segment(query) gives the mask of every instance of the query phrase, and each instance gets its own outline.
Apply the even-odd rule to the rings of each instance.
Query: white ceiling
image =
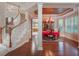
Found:
[[[6,3],[11,4],[21,8],[27,10],[31,8],[33,6],[37,4],[34,2],[8,2]]]
[[[79,3],[43,3],[43,7],[46,8],[51,8],[49,7],[56,8],[74,8],[78,6],[79,6]],[[8,2],[6,3],[11,4],[19,7],[26,10],[30,10],[29,9],[37,4],[36,2]]]

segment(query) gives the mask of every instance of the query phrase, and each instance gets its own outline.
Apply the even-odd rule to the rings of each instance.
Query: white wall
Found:
[[[5,3],[0,2],[0,25],[2,28],[5,24]]]
[[[25,13],[25,17],[27,21],[22,24],[21,26],[17,27],[14,29],[13,28],[12,34],[12,38],[11,43],[12,41],[12,46],[13,47],[9,48],[9,43],[10,39],[9,41],[9,35],[5,33],[5,29],[3,30],[3,34],[2,39],[3,37],[3,41],[2,45],[6,47],[6,49],[5,51],[3,47],[2,49],[4,50],[0,55],[4,55],[9,52],[19,47],[25,43],[30,41],[29,40],[31,37],[31,22],[29,18],[29,13],[26,11],[22,11],[20,12]],[[1,13],[3,14],[0,14],[2,17],[0,17],[4,19],[0,19],[0,20],[1,24],[0,22],[1,27],[3,25],[5,24],[5,17],[8,16],[14,16],[11,14],[7,14],[7,13],[6,9],[1,9],[4,8],[5,7],[6,4],[4,4],[4,6],[4,7],[1,7],[0,9],[0,13]],[[1,4],[0,5],[1,6],[3,6],[3,3]],[[6,7],[7,9],[7,6]],[[3,12],[4,13],[2,13],[2,12]],[[4,24],[3,23],[4,21]]]

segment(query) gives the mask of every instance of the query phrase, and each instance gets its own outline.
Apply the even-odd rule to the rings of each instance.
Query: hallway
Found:
[[[43,42],[43,51],[35,51],[34,55],[31,50],[31,42],[27,43],[26,43],[20,47],[11,52],[8,53],[7,56],[34,56],[32,55],[37,56],[78,56],[79,55],[79,51],[77,47],[78,43],[77,45],[76,43],[72,41],[67,39],[68,38],[62,38],[56,41],[48,42]]]
[[[2,3],[1,1],[0,5],[1,9],[0,7],[0,16],[1,14],[0,21],[0,56],[6,56],[4,55],[9,56],[78,56],[79,50],[78,46],[79,46],[79,15],[79,4],[77,3],[66,3],[68,4],[62,3],[42,3],[30,2],[32,3],[28,2],[29,3],[25,2],[8,2]],[[30,42],[29,39],[32,39]]]

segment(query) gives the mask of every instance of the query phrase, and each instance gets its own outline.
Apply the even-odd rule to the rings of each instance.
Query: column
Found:
[[[65,18],[63,18],[63,30],[64,28],[63,32],[65,33]]]
[[[43,50],[42,43],[42,3],[40,3],[42,2],[38,3],[38,33],[37,38],[38,36],[37,42],[38,40],[37,50]]]
[[[65,35],[66,29],[65,23],[66,21],[65,22],[66,17],[64,17],[63,20],[63,30],[64,28],[63,33],[63,37]]]
[[[2,27],[0,27],[0,44],[2,44]]]
[[[77,11],[78,13],[78,49],[79,47],[79,6]]]
[[[58,18],[56,19],[57,21],[56,20],[57,24],[56,27],[59,29],[58,23],[59,25],[58,21],[59,23],[59,19]]]

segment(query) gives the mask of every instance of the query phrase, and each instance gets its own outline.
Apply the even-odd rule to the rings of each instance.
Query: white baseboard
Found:
[[[79,49],[79,44],[78,47]]]
[[[3,53],[0,53],[0,56],[3,56],[12,51],[18,48],[27,42],[29,42],[30,36],[27,38],[26,37],[27,40],[22,41],[24,42],[20,42],[22,43],[16,46],[18,47],[6,48],[6,51],[5,49]],[[31,34],[29,32],[29,34],[27,36]]]
[[[40,48],[39,46],[37,50],[39,51],[44,49],[43,48],[42,45]]]
[[[79,42],[79,41],[75,40],[73,40],[73,39],[70,35],[66,35],[65,34],[61,35],[61,37],[65,37],[76,42]]]

